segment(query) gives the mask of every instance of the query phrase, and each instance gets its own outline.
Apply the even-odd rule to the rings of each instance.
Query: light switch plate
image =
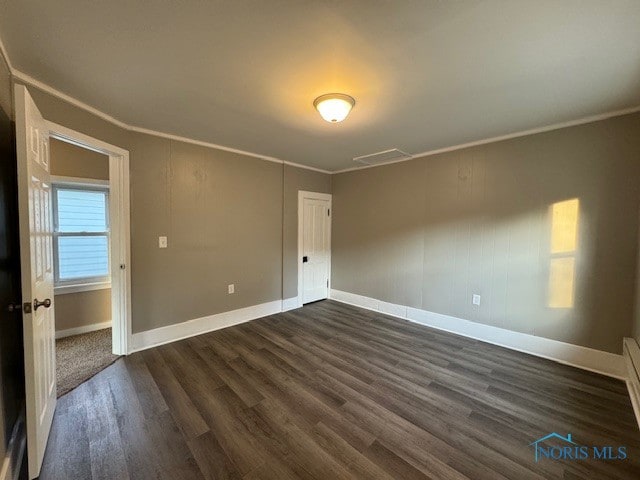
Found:
[[[158,239],[159,248],[167,248],[168,244],[168,241],[166,236],[159,236]]]
[[[235,290],[235,284],[229,284],[228,287],[228,294],[234,294]]]

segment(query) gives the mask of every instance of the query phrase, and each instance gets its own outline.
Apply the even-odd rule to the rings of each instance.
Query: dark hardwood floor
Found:
[[[295,310],[131,355],[119,361],[59,400],[41,479],[294,479],[507,479],[640,479],[640,435],[624,382],[342,304],[324,301]],[[552,432],[571,436],[579,445],[626,446],[627,460],[534,460],[533,441]]]

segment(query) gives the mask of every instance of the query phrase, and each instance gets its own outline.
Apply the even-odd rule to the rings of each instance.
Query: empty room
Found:
[[[140,1],[0,0],[0,480],[349,479],[515,480],[640,479],[640,2],[636,0],[484,0],[364,1],[292,0]]]

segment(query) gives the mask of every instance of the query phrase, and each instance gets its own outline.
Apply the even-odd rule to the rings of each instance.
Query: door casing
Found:
[[[50,137],[62,141],[107,155],[109,159],[109,206],[111,281],[112,313],[112,352],[117,355],[127,355],[132,348],[131,305],[130,217],[129,158],[129,151],[86,135],[50,121],[46,121]]]
[[[328,226],[329,230],[328,234],[329,240],[329,252],[327,269],[328,283],[328,297],[331,290],[331,230],[333,214],[332,203],[332,195],[324,193],[305,191],[300,190],[298,193],[298,236],[297,259],[298,270],[297,303],[297,307],[303,307],[303,295],[304,281],[302,256],[303,250],[304,228],[303,222],[304,216],[304,199],[314,199],[328,201],[330,212]]]

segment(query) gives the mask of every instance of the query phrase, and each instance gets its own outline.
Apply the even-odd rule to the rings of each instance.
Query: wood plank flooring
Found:
[[[607,479],[640,479],[640,435],[624,382],[334,302],[325,300],[299,309],[141,352],[122,359],[59,400],[42,472],[41,479],[318,479],[470,479],[474,480]],[[628,460],[534,460],[533,441],[551,432],[570,434],[581,445],[626,445]]]

